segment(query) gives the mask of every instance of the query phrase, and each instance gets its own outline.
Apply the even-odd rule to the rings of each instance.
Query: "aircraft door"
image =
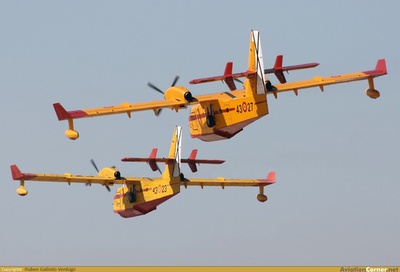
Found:
[[[190,117],[190,129],[195,133],[199,132],[201,125],[201,114],[198,106],[194,106],[193,108],[192,106]]]
[[[230,106],[232,106],[228,103],[226,103],[221,105],[221,110],[220,110],[222,114],[223,119],[222,121],[225,127],[231,125],[232,121],[231,120],[231,111],[234,109],[230,109]]]

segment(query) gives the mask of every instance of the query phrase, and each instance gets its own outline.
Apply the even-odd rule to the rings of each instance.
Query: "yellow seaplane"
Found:
[[[88,185],[95,184],[99,184],[104,186],[110,191],[109,186],[116,184],[124,185],[118,188],[114,197],[113,206],[114,212],[125,218],[143,215],[155,210],[157,206],[179,193],[182,186],[186,188],[190,186],[219,186],[223,188],[230,186],[259,187],[259,192],[256,198],[261,202],[267,201],[267,197],[264,193],[264,187],[271,184],[275,183],[275,172],[270,172],[265,179],[233,179],[221,177],[212,179],[202,178],[186,178],[181,171],[181,163],[188,163],[193,172],[197,171],[196,164],[200,163],[217,164],[225,162],[221,160],[202,160],[196,159],[197,150],[193,151],[188,159],[181,159],[181,144],[182,132],[181,127],[177,126],[174,130],[168,158],[157,158],[155,149],[154,148],[148,158],[123,158],[122,161],[138,161],[147,162],[154,171],[158,170],[157,162],[162,162],[167,165],[159,178],[137,177],[123,177],[119,171],[114,167],[104,168],[98,172],[98,176],[91,176],[73,175],[69,173],[57,174],[22,173],[16,165],[11,165],[12,179],[20,181],[20,186],[17,190],[18,195],[25,196],[28,192],[25,187],[25,181],[61,182],[70,184],[73,183],[80,183]],[[96,169],[97,171],[97,166],[92,162]]]
[[[73,140],[78,138],[79,134],[74,128],[74,119],[124,113],[131,117],[131,113],[136,111],[153,110],[157,116],[162,108],[169,108],[178,111],[192,105],[190,112],[189,119],[190,134],[194,138],[198,138],[204,141],[215,141],[231,138],[241,131],[248,125],[269,113],[267,97],[270,94],[277,98],[279,93],[283,92],[292,91],[297,95],[299,90],[314,87],[319,87],[321,91],[325,91],[323,86],[367,79],[369,87],[365,92],[368,97],[375,99],[381,95],[374,87],[374,78],[387,74],[385,59],[379,59],[374,70],[324,77],[317,76],[312,79],[288,83],[284,75],[287,71],[316,67],[319,63],[310,63],[288,66],[283,66],[283,55],[277,56],[274,67],[270,69],[264,69],[263,58],[259,32],[251,30],[248,58],[248,66],[245,72],[233,73],[233,62],[227,62],[224,75],[195,79],[189,82],[195,84],[217,81],[224,81],[230,90],[218,93],[194,96],[186,87],[176,86],[177,76],[173,82],[171,87],[163,91],[149,82],[149,86],[164,95],[164,100],[131,104],[127,102],[114,106],[68,111],[59,103],[53,104],[59,121],[68,120],[69,127],[65,133],[67,137]],[[263,74],[274,73],[281,84],[273,85]],[[243,89],[237,90],[234,80],[244,77]]]

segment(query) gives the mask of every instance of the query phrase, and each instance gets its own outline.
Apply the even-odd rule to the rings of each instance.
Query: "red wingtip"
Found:
[[[381,59],[377,61],[377,64],[375,70],[381,72],[383,74],[387,74],[386,60],[385,59]]]
[[[17,166],[16,165],[12,165],[10,166],[13,180],[19,180],[23,178],[24,178],[24,176]]]
[[[60,103],[54,103],[53,106],[54,108],[59,121],[66,120],[69,118],[69,114],[68,113]]]
[[[266,181],[271,183],[275,183],[276,179],[276,172],[274,171],[272,172],[270,172],[267,177]]]

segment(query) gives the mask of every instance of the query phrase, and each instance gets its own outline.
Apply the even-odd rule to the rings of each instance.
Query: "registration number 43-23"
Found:
[[[153,193],[155,194],[166,193],[167,191],[167,187],[169,186],[165,185],[158,185],[158,186],[153,188]]]

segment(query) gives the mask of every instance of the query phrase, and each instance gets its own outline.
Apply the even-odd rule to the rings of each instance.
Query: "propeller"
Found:
[[[159,88],[150,82],[148,82],[148,86],[158,92],[162,94],[164,94],[164,91],[163,91]],[[171,87],[175,86],[178,80],[179,80],[179,76],[176,76],[173,81],[171,85]]]
[[[90,161],[92,165],[95,169],[97,172],[98,174],[99,172],[99,170],[94,160],[92,158]],[[109,186],[107,185],[105,185],[106,188],[109,193],[111,190]],[[116,167],[112,167],[110,168],[114,168]]]
[[[163,91],[159,88],[150,82],[148,82],[148,86],[154,90],[164,95],[164,91]],[[175,76],[175,77],[171,85],[171,87],[175,86],[178,80],[179,80],[179,76]],[[156,116],[159,116],[161,112],[162,109],[158,109],[156,113],[155,112]]]
[[[162,94],[164,94],[164,92],[156,86],[150,82],[148,82],[148,86],[158,92]]]
[[[95,169],[98,173],[99,171],[99,170],[94,160],[92,158],[90,161],[92,165]]]

